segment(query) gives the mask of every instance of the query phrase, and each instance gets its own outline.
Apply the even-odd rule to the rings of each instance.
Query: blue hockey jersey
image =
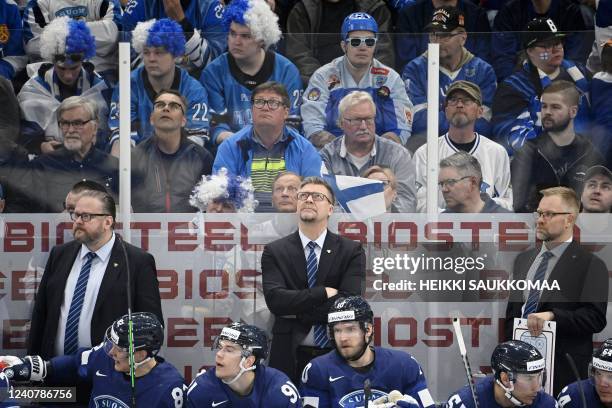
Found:
[[[50,360],[51,366],[50,375],[46,378],[54,383],[73,384],[77,378],[92,383],[92,389],[89,407],[93,408],[104,407],[129,408],[131,404],[131,392],[130,378],[124,373],[114,370],[114,361],[100,345],[90,349],[80,349],[75,355],[59,356]],[[183,378],[174,366],[157,357],[157,365],[146,375],[136,379],[135,385],[137,406],[150,408],[157,407],[179,408],[183,406],[184,399],[183,392]]]
[[[184,69],[176,67],[174,80],[171,89],[177,90],[186,98],[189,105],[185,114],[187,121],[185,128],[189,136],[201,136],[205,141],[208,137],[209,122],[208,117],[208,96],[205,90],[198,81],[189,75]],[[153,135],[154,129],[149,120],[153,107],[153,101],[156,94],[148,80],[144,65],[131,72],[131,104],[132,140],[137,144]],[[109,122],[111,133],[111,145],[119,136],[119,86],[117,85],[114,90],[112,98]]]
[[[201,31],[201,35],[205,41],[201,47],[202,54],[201,59],[206,62],[215,58],[225,51],[227,44],[227,31],[222,22],[223,13],[224,9],[223,2],[218,0],[187,0],[188,5],[184,9],[185,19],[190,23],[192,27]],[[130,0],[126,6],[124,12],[122,19],[122,25],[123,31],[132,31],[138,22],[147,21],[151,19],[159,19],[167,17],[164,6],[164,0]],[[184,5],[185,1],[179,2]]]
[[[494,377],[488,377],[476,383],[476,393],[481,407],[494,408],[501,408],[502,406],[497,403],[494,397],[494,385],[495,381]],[[448,399],[447,408],[475,408],[475,404],[469,386],[466,385]],[[557,405],[553,397],[540,390],[532,404],[524,407],[543,408],[555,408]]]
[[[23,32],[22,21],[18,5],[12,0],[0,0],[0,74],[8,79],[12,79],[16,72],[24,68],[26,64],[27,59],[23,45]]]
[[[202,73],[200,80],[208,92],[211,114],[225,115],[226,119],[216,125],[212,133],[212,140],[215,141],[219,133],[226,131],[235,132],[252,123],[251,104],[251,92],[255,85],[268,81],[274,81],[282,83],[285,87],[290,99],[290,116],[299,116],[299,110],[303,88],[299,71],[295,65],[285,57],[273,51],[268,51],[263,65],[259,73],[252,77],[247,76],[239,71],[229,53],[225,53],[210,63]]]
[[[574,382],[563,388],[559,394],[557,400],[558,403],[561,408],[583,408],[578,382]],[[592,377],[581,381],[582,386],[585,396],[587,407],[592,408],[604,408],[604,404],[602,403],[596,390],[593,378]]]
[[[409,395],[419,402],[419,407],[436,407],[427,386],[426,379],[418,362],[410,354],[400,351],[375,347],[375,360],[371,368],[366,372],[362,373],[349,366],[346,362],[335,350],[314,359],[303,370],[300,391],[306,402],[318,400],[318,408],[325,408],[329,407],[356,408],[364,406],[364,380],[370,379],[372,393],[371,400],[386,396],[389,392],[396,390]]]
[[[475,131],[484,136],[490,136],[490,128],[491,108],[496,88],[496,78],[492,67],[485,61],[475,56],[464,48],[463,58],[457,70],[452,72],[441,66],[439,72],[440,99],[439,116],[439,135],[445,134],[449,127],[444,110],[444,106],[447,88],[454,82],[461,80],[473,82],[480,87],[483,105],[483,115],[476,122]],[[412,131],[414,133],[424,133],[427,128],[427,52],[407,64],[402,74],[408,96],[414,105]]]
[[[593,128],[591,135],[591,141],[605,157],[611,153],[612,119],[612,104],[610,103],[612,96],[612,73],[602,71],[594,75],[591,84],[591,96],[592,106]]]
[[[274,368],[258,365],[255,371],[255,382],[251,392],[246,396],[240,396],[235,393],[215,375],[215,367],[205,372],[200,372],[190,385],[187,392],[187,407],[203,407],[236,408],[297,408],[302,407],[298,390],[285,374]]]

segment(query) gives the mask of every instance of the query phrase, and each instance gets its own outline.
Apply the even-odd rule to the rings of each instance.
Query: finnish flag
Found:
[[[380,181],[365,178],[341,175],[322,174],[323,178],[333,189],[338,204],[345,212],[354,214],[356,217],[364,219],[386,213],[386,208],[384,196],[384,185]]]

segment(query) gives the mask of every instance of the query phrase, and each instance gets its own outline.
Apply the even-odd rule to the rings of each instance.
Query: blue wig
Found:
[[[91,35],[91,32],[84,21],[71,19],[68,23],[68,35],[66,36],[65,45],[66,54],[83,54],[85,59],[89,59],[95,56],[96,49],[95,42],[95,37]]]
[[[156,21],[148,31],[148,35],[146,39],[146,47],[162,47],[176,58],[184,55],[185,51],[185,46],[186,40],[181,26],[176,22],[168,18],[164,18]]]
[[[245,18],[245,13],[250,10],[250,5],[248,0],[232,0],[230,4],[225,9],[223,16],[223,24],[227,31],[233,21],[234,22],[243,25],[247,25]]]

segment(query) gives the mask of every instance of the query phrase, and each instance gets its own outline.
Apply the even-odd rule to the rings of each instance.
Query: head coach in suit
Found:
[[[56,246],[51,250],[35,300],[27,343],[27,354],[39,355],[45,360],[55,356],[75,353],[78,347],[91,347],[102,342],[107,328],[127,311],[127,276],[126,253],[131,277],[131,287],[132,311],[137,312],[151,312],[163,320],[155,262],[153,256],[138,248],[123,242],[114,232],[116,211],[114,198],[106,192],[87,190],[80,194],[74,210],[70,211],[74,241]]]
[[[328,220],[333,211],[335,198],[331,187],[319,177],[308,177],[303,180],[297,193],[298,231],[267,245],[262,255],[263,290],[267,306],[275,316],[269,366],[283,370],[293,381],[299,381],[301,370],[311,359],[330,350],[326,329],[328,309],[338,296],[360,295],[365,275],[365,256],[361,244],[339,236],[327,230]]]
[[[512,293],[506,311],[505,332],[506,340],[512,339],[514,318],[526,317],[529,330],[532,336],[540,335],[546,321],[556,321],[556,345],[554,359],[554,370],[553,387],[555,396],[565,386],[576,380],[565,356],[567,352],[574,359],[581,378],[586,378],[593,349],[593,334],[605,329],[608,291],[608,273],[607,268],[601,259],[589,252],[573,239],[573,229],[579,210],[579,203],[575,191],[566,187],[553,187],[541,191],[543,196],[534,215],[536,219],[536,238],[544,243],[540,249],[535,249],[518,254],[514,264],[514,279],[526,279],[532,281],[547,281],[551,285],[556,279],[559,289],[537,291],[533,289]]]

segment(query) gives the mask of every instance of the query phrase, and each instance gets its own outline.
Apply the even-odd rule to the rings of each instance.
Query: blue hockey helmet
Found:
[[[222,329],[221,333],[216,339],[213,348],[218,348],[220,340],[226,340],[235,343],[241,346],[243,350],[243,357],[247,357],[251,355],[255,356],[256,360],[256,364],[260,364],[267,358],[268,352],[268,339],[264,331],[257,326],[245,324],[241,322],[235,322],[230,325]]]
[[[591,362],[589,371],[592,376],[595,372],[594,369],[602,370],[603,371],[612,372],[612,338],[609,338],[598,348],[594,351]]]
[[[353,31],[370,31],[376,34],[378,33],[378,26],[376,21],[373,17],[366,13],[362,12],[355,12],[346,17],[343,22],[341,29],[341,34],[343,42],[348,38],[348,34]]]
[[[134,351],[143,350],[147,351],[149,355],[157,355],[163,344],[164,338],[164,332],[163,325],[155,314],[148,312],[136,312],[132,314],[132,320],[134,347]],[[108,353],[113,346],[127,351],[129,348],[129,320],[127,314],[118,319],[107,329],[105,337],[105,348]]]
[[[516,340],[512,340],[499,344],[494,350],[491,357],[491,365],[494,371],[495,378],[499,380],[502,372],[506,372],[512,382],[516,381],[516,374],[523,373],[530,374],[542,371],[545,367],[545,361],[540,352],[532,345],[522,341]]]

